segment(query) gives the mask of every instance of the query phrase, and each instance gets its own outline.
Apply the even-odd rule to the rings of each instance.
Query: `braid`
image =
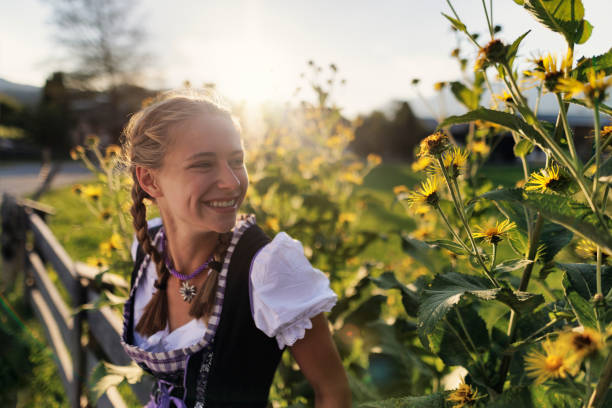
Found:
[[[192,305],[189,311],[190,315],[196,318],[202,318],[206,321],[212,313],[218,284],[218,280],[225,254],[231,242],[232,232],[219,234],[219,240],[214,250],[213,257],[217,264],[217,268],[211,267],[209,274],[201,288],[196,292],[196,296]]]
[[[165,328],[168,318],[168,305],[166,291],[169,274],[162,256],[152,242],[148,232],[148,225],[146,219],[146,207],[142,201],[149,196],[140,186],[135,176],[131,194],[133,201],[131,212],[133,219],[133,225],[136,232],[137,239],[146,254],[149,254],[155,263],[158,277],[154,284],[156,291],[145,308],[142,316],[136,326],[136,331],[145,336],[150,336],[156,332]]]

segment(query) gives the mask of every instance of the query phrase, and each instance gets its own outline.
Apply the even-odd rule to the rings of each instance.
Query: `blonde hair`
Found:
[[[172,141],[172,135],[175,128],[200,115],[212,115],[224,117],[233,122],[240,132],[240,125],[229,109],[216,94],[209,91],[187,89],[162,93],[150,101],[145,101],[141,110],[131,116],[122,134],[122,142],[124,163],[131,175],[133,180],[131,195],[133,202],[130,210],[137,239],[144,251],[155,263],[158,277],[154,285],[157,289],[136,326],[136,331],[145,336],[149,336],[165,328],[168,319],[167,282],[170,274],[165,264],[164,257],[153,244],[149,234],[146,216],[146,207],[142,201],[146,198],[153,199],[139,184],[136,174],[136,166],[154,169],[162,167],[164,158]],[[205,282],[198,290],[190,308],[189,314],[197,318],[208,318],[213,309],[219,271],[212,268]],[[219,241],[213,253],[215,260],[222,264],[232,233],[219,235]]]

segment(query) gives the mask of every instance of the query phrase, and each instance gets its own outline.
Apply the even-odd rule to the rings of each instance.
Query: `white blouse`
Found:
[[[311,318],[322,312],[329,312],[337,302],[337,295],[331,290],[328,277],[321,271],[313,267],[305,257],[302,244],[284,232],[279,232],[272,241],[260,249],[252,261],[250,275],[250,296],[253,318],[256,326],[270,337],[275,337],[280,350],[293,344],[305,336],[305,330],[312,328]],[[162,352],[187,347],[198,342],[205,334],[207,324],[201,319],[195,318],[170,333],[168,327],[148,337],[141,336],[138,332],[134,332],[135,345],[149,352]],[[154,263],[150,262],[137,287],[134,302],[134,323],[139,321],[147,304],[156,290],[153,285],[157,277]],[[132,258],[135,260],[138,242],[135,237],[131,249]],[[158,217],[148,222],[150,228],[161,224],[162,220]]]

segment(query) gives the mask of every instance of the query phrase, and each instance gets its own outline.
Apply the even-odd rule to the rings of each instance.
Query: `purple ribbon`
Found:
[[[175,408],[187,408],[183,400],[177,397],[171,396],[171,393],[175,386],[176,385],[161,379],[157,380],[159,395],[153,396],[145,408],[172,408],[171,403],[173,403]]]

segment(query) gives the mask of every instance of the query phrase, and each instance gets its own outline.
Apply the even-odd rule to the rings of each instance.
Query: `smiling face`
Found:
[[[231,120],[224,116],[211,114],[203,114],[170,131],[171,143],[165,156],[161,167],[156,172],[156,179],[161,195],[155,198],[164,219],[169,220],[179,228],[201,232],[209,231],[228,232],[235,225],[237,212],[246,194],[248,186],[248,177],[244,162],[244,153],[239,132]]]

